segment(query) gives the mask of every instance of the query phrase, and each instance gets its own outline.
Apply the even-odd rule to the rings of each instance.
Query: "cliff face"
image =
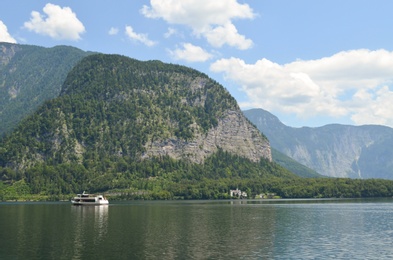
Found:
[[[18,45],[11,44],[5,43],[0,43],[0,50],[1,48],[0,57],[0,65],[3,66],[7,65],[13,57],[15,54],[20,48]]]
[[[261,109],[244,111],[244,113],[250,121],[254,123],[269,139],[272,147],[323,175],[334,177],[367,178],[378,178],[393,179],[393,172],[391,171],[393,163],[393,153],[391,147],[393,140],[393,129],[388,127],[373,125],[358,126],[340,125],[328,125],[321,127],[311,128],[307,127],[297,128],[288,127],[283,124],[274,116],[268,112]]]
[[[354,168],[362,154],[362,150],[375,143],[378,139],[383,138],[384,131],[378,133],[378,125],[375,130],[371,128],[339,125],[328,125],[323,127],[311,129],[292,129],[292,135],[297,138],[297,143],[286,147],[282,147],[284,153],[298,161],[314,169],[318,172],[325,175],[333,177],[341,177],[362,178],[370,175],[358,168]]]
[[[192,141],[187,141],[176,139],[169,139],[162,141],[149,142],[146,146],[147,152],[143,155],[146,157],[164,155],[168,155],[176,159],[185,158],[197,163],[202,163],[205,158],[216,152],[218,148],[249,159],[256,162],[262,157],[272,161],[270,146],[268,140],[262,136],[260,132],[253,126],[249,122],[240,111],[229,110],[224,113],[223,117],[218,120],[218,125],[210,130],[205,134],[198,133]]]

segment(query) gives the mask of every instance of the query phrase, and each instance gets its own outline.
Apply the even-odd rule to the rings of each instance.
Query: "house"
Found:
[[[236,190],[230,190],[230,196],[233,197],[243,198],[247,198],[247,193],[243,191],[243,192],[237,188]]]
[[[255,196],[256,199],[272,199],[277,195],[274,193],[269,193],[263,194],[263,193]]]

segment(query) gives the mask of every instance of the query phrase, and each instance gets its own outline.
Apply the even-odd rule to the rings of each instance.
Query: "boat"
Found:
[[[71,201],[73,205],[108,205],[109,203],[109,201],[102,195],[97,195],[89,194],[84,192],[81,194],[76,194],[78,195],[71,200]]]

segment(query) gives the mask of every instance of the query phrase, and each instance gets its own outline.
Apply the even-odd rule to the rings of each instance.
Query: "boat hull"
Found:
[[[91,202],[83,202],[71,200],[71,203],[76,206],[89,205],[93,206],[102,205],[107,205],[110,203],[107,201]]]

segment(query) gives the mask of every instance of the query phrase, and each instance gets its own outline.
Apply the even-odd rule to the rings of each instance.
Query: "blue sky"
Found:
[[[0,41],[49,47],[60,45],[70,45],[84,50],[123,55],[142,60],[156,60],[185,65],[201,71],[222,84],[236,99],[242,109],[261,108],[268,110],[289,126],[320,126],[332,123],[357,125],[374,124],[393,126],[393,77],[393,1],[383,0],[348,0],[344,1],[286,0],[150,0],[85,0],[81,1],[3,0],[0,12]]]

